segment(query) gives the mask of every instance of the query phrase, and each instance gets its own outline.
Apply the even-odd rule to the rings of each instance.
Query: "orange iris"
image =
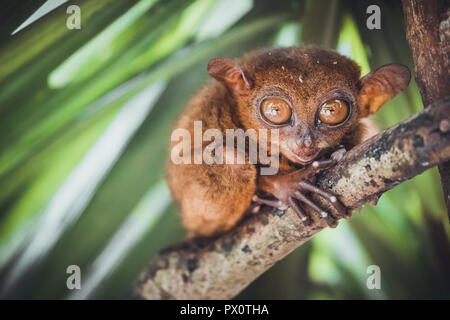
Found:
[[[281,124],[285,123],[290,120],[292,114],[292,110],[286,101],[282,99],[278,98],[268,98],[263,101],[261,105],[261,111],[263,116],[270,122],[276,124]]]
[[[336,99],[334,100],[330,100],[326,102],[320,107],[319,116],[320,121],[327,124],[334,125],[341,123],[347,118],[349,112],[349,108],[347,102],[340,100]]]

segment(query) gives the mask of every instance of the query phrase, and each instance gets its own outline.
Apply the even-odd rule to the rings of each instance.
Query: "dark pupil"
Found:
[[[281,108],[280,107],[279,105],[273,104],[271,101],[269,104],[270,109],[269,110],[269,114],[274,116],[279,113]]]
[[[326,106],[325,110],[324,111],[326,115],[330,115],[330,113],[334,113],[335,111],[334,107],[332,106]]]

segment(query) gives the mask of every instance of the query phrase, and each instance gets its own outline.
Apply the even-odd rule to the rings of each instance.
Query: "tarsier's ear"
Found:
[[[409,69],[405,66],[398,64],[389,64],[383,66],[372,72],[371,72],[360,79],[358,84],[360,89],[359,96],[361,116],[365,117],[376,112],[384,104],[396,96],[399,92],[403,90],[408,86],[411,76]]]
[[[235,64],[232,60],[224,58],[214,58],[209,61],[207,68],[209,74],[217,80],[221,82],[229,88],[234,91],[239,91],[248,90],[252,88],[252,84],[248,76],[245,71]]]

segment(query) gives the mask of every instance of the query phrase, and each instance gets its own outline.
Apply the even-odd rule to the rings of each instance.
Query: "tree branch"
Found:
[[[213,239],[194,239],[161,253],[142,275],[135,289],[136,297],[148,299],[227,299],[235,296],[250,283],[274,264],[328,225],[323,219],[317,220],[310,226],[304,226],[292,210],[277,213],[265,212],[251,217],[223,236]],[[450,114],[448,110],[450,103],[450,98],[445,98],[415,117],[375,136],[349,151],[339,164],[318,176],[318,186],[336,194],[344,205],[352,209],[358,209],[366,202],[377,199],[383,193],[398,184],[417,175],[430,168],[450,159]],[[326,202],[320,204],[332,211]],[[309,211],[312,217],[316,216]]]

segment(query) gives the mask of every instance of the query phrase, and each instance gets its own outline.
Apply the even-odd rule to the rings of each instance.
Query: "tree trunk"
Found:
[[[450,95],[450,78],[449,74],[450,66],[450,0],[402,0],[406,26],[406,35],[412,51],[415,68],[415,78],[421,94],[424,105],[428,105],[445,97]],[[449,217],[450,219],[450,161],[439,166],[439,169],[444,195]]]

